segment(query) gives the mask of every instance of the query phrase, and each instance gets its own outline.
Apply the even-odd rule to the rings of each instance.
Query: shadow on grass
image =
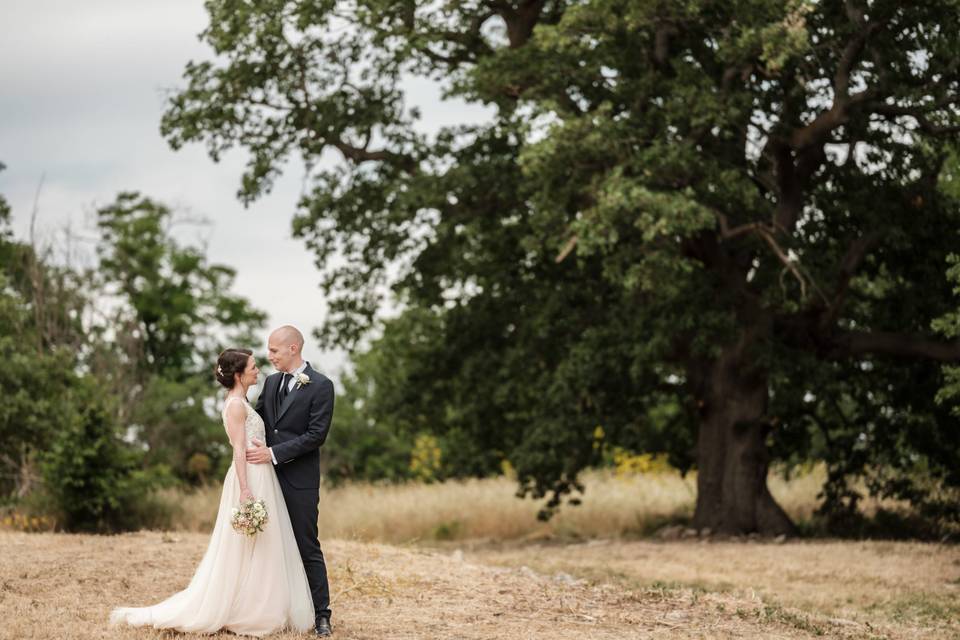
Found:
[[[868,539],[905,541],[909,540],[948,543],[960,543],[960,528],[955,524],[925,517],[909,510],[877,508],[874,514],[869,515],[859,512],[849,512],[827,515],[820,515],[797,523],[798,533],[802,538],[836,538],[852,540]]]

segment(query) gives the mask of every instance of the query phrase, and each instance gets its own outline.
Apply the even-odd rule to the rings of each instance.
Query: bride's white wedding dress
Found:
[[[255,498],[264,500],[268,514],[268,521],[262,532],[251,538],[233,531],[231,524],[231,509],[239,504],[240,490],[233,464],[225,476],[216,523],[207,549],[190,583],[184,590],[153,606],[138,608],[117,608],[111,614],[110,623],[175,629],[186,632],[212,633],[224,629],[243,635],[261,636],[286,628],[304,631],[314,626],[314,610],[308,583],[296,543],[285,502],[273,466],[269,464],[246,464],[248,486]],[[223,407],[224,425],[227,405],[234,400],[243,402],[247,412],[244,449],[252,438],[265,442],[264,422],[247,401],[230,397]]]

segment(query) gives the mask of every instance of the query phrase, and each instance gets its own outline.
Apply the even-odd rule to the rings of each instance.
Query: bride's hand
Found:
[[[241,503],[254,500],[254,497],[252,493],[249,489],[245,489],[241,491],[240,498]]]

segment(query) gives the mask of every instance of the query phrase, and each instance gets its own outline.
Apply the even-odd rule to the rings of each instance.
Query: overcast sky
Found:
[[[202,0],[4,0],[0,34],[0,159],[8,168],[0,174],[0,191],[12,205],[14,232],[25,238],[41,175],[37,227],[48,236],[67,225],[76,231],[92,233],[93,210],[112,201],[120,190],[137,190],[186,214],[208,218],[210,226],[180,229],[179,234],[206,242],[209,259],[237,269],[236,291],[269,313],[271,326],[290,322],[308,333],[323,321],[325,307],[313,255],[298,241],[291,238],[290,223],[301,188],[302,173],[292,164],[270,194],[245,209],[235,197],[245,157],[236,151],[215,165],[199,144],[174,152],[158,134],[166,89],[182,86],[181,73],[188,60],[210,59],[209,51],[196,37],[207,25]],[[448,124],[483,119],[484,111],[479,107],[440,101],[438,89],[420,81],[409,89],[423,113],[426,131]],[[304,353],[318,369],[338,378],[346,359],[343,353],[320,352],[310,335]]]

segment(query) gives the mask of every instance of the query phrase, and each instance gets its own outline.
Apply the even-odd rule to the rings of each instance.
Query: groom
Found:
[[[311,591],[316,617],[316,635],[331,636],[328,580],[323,554],[318,540],[319,450],[329,432],[334,406],[334,391],[332,382],[302,359],[303,336],[296,328],[288,325],[278,328],[270,334],[268,341],[268,358],[277,372],[267,377],[255,409],[265,422],[266,446],[255,439],[247,454],[247,462],[258,464],[271,463],[275,466]]]

